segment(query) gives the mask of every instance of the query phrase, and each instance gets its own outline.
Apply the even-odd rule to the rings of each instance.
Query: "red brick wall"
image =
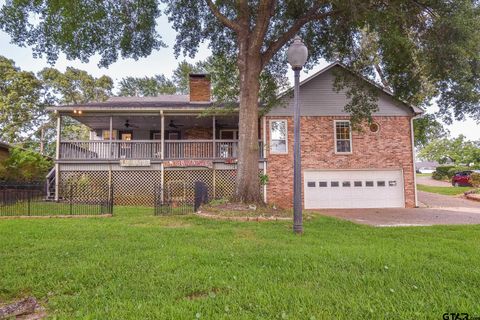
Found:
[[[349,117],[316,117],[310,116],[301,118],[301,139],[302,169],[385,169],[390,168],[403,169],[405,188],[405,207],[415,207],[414,175],[411,140],[410,117],[375,117],[375,121],[381,126],[379,132],[373,133],[366,127],[363,133],[352,131],[352,154],[344,155],[334,154],[334,120],[347,119]],[[270,130],[269,119],[288,119],[288,154],[283,155],[273,154],[268,154],[267,174],[269,175],[269,182],[267,186],[267,199],[269,203],[282,207],[291,207],[293,196],[293,117],[267,117],[267,144],[269,144],[269,136]]]
[[[206,128],[201,127],[197,128],[190,128],[185,130],[184,137],[185,140],[209,140],[213,139],[213,129],[211,128]]]
[[[210,81],[207,75],[190,75],[189,81],[190,101],[195,102],[209,102],[211,98],[211,86]]]

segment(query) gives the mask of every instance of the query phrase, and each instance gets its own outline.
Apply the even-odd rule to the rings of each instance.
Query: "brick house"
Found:
[[[179,196],[186,196],[191,185],[197,180],[208,184],[210,196],[216,198],[229,197],[234,191],[238,138],[238,114],[204,114],[210,106],[210,83],[206,75],[195,74],[190,76],[190,95],[168,95],[156,97],[112,98],[105,102],[62,106],[51,108],[59,114],[57,149],[54,190],[55,197],[61,197],[62,184],[71,178],[86,177],[111,184],[115,191],[115,201],[120,204],[151,204],[156,189],[161,188]],[[333,91],[334,69],[344,67],[336,62],[303,81],[300,86],[303,190],[304,208],[415,207],[416,201],[412,124],[413,118],[423,111],[397,100],[389,93],[379,88],[378,110],[374,115],[374,123],[360,132],[351,130],[348,115],[343,110],[347,100],[346,94]],[[293,99],[286,94],[281,105],[259,119],[259,172],[268,175],[269,181],[262,189],[264,200],[268,203],[283,207],[291,207],[293,176]],[[62,119],[67,115],[88,126],[91,130],[89,139],[84,141],[69,141],[62,137]]]

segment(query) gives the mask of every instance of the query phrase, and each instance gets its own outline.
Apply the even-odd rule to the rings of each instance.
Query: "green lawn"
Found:
[[[466,312],[480,316],[480,236],[480,226],[451,226],[392,228],[375,228],[324,217],[316,217],[305,222],[305,235],[293,236],[290,222],[238,222],[209,220],[192,216],[154,217],[150,209],[132,209],[118,208],[114,218],[0,220],[0,302],[33,294],[45,305],[50,315],[58,319],[336,319],[441,319],[444,312]]]
[[[436,193],[444,195],[449,195],[451,196],[463,194],[463,193],[472,189],[472,187],[456,187],[450,186],[448,187],[430,186],[419,184],[417,184],[417,189],[420,191],[428,192],[432,193]]]
[[[417,177],[423,177],[432,176],[432,173],[416,173]]]

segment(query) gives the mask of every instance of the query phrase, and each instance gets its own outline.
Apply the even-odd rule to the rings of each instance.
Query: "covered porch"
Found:
[[[215,159],[235,159],[238,155],[238,115],[212,115],[206,116],[198,114],[137,114],[133,115],[129,114],[86,114],[73,111],[72,113],[60,115],[57,126],[59,136],[58,143],[58,160],[79,160],[86,161],[131,159],[136,160],[154,160]],[[62,129],[62,119],[66,116],[70,116],[88,127],[90,131],[89,140],[70,140],[65,138]],[[263,144],[259,138],[259,155],[263,159]],[[262,124],[259,120],[259,130]]]

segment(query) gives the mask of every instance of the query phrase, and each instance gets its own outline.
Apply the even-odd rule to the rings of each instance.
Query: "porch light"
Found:
[[[300,120],[299,97],[299,84],[300,72],[307,60],[308,56],[308,49],[303,43],[300,37],[297,35],[287,51],[287,59],[289,63],[294,71],[294,169],[293,198],[294,220],[293,231],[296,233],[303,233],[302,203],[301,168],[300,134]]]

